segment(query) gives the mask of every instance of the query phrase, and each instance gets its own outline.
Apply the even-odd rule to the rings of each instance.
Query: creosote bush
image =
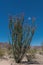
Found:
[[[36,50],[37,49],[29,49],[26,55],[28,61],[30,61],[35,58]]]
[[[30,25],[28,25],[29,23],[29,21],[27,25],[26,23],[28,22],[25,22],[24,17],[23,15],[19,15],[21,16],[16,16],[14,17],[10,16],[9,23],[10,36],[11,36],[12,41],[11,45],[12,43],[12,48],[15,61],[18,63],[20,63],[24,56],[24,55],[28,49],[28,46],[30,46],[31,41],[35,31],[34,20],[34,18],[32,21]]]
[[[42,48],[42,52],[43,50],[43,41],[41,46]]]
[[[41,44],[41,51],[39,51],[39,54],[43,55],[43,41]]]
[[[4,50],[0,48],[0,58],[2,58],[4,56],[5,52]]]

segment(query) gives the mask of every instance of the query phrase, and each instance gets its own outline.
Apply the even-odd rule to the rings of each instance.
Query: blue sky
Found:
[[[24,13],[27,18],[30,17],[34,17],[32,16],[36,17],[37,28],[31,43],[31,45],[40,45],[40,44],[43,40],[43,0],[0,0],[0,42],[8,42],[8,36],[9,32],[8,27],[9,19],[8,21],[9,15],[14,15],[19,14],[23,12],[24,12]]]

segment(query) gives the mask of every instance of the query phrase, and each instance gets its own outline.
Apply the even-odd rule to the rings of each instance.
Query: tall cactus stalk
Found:
[[[17,63],[21,62],[22,58],[23,60],[24,55],[26,52],[28,46],[30,46],[31,41],[34,34],[35,28],[36,27],[31,26],[34,24],[33,22],[32,25],[30,26],[27,26],[26,24],[26,29],[24,23],[25,23],[23,14],[22,16],[13,18],[11,16],[9,22],[9,27],[10,33],[12,40],[12,46],[14,58]]]

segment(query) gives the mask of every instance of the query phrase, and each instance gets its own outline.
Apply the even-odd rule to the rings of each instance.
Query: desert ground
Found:
[[[43,65],[43,55],[38,54],[34,55],[36,56],[35,60],[34,58],[33,61],[29,62],[25,59],[27,58],[25,56],[24,58],[21,62],[21,63],[18,64],[14,62],[14,60],[8,57],[7,57],[0,59],[0,65]]]

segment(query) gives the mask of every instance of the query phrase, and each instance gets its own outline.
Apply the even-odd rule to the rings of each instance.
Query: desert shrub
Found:
[[[12,53],[12,49],[8,50],[7,51],[8,55],[11,55]]]
[[[8,55],[11,55],[12,53],[12,44],[11,46],[10,41],[9,39],[8,48],[7,46],[7,51]]]
[[[41,51],[40,49],[39,54],[43,55],[43,41],[41,44]]]
[[[27,55],[26,53],[26,57],[28,61],[31,61],[32,59],[32,55],[31,54]]]
[[[26,55],[27,60],[30,61],[34,58],[35,58],[36,49],[32,49],[28,50],[28,51]]]
[[[4,56],[5,52],[3,49],[0,49],[0,58],[2,58]]]
[[[42,52],[43,50],[43,41],[41,44]]]
[[[43,51],[40,51],[39,54],[42,55],[43,55]]]

